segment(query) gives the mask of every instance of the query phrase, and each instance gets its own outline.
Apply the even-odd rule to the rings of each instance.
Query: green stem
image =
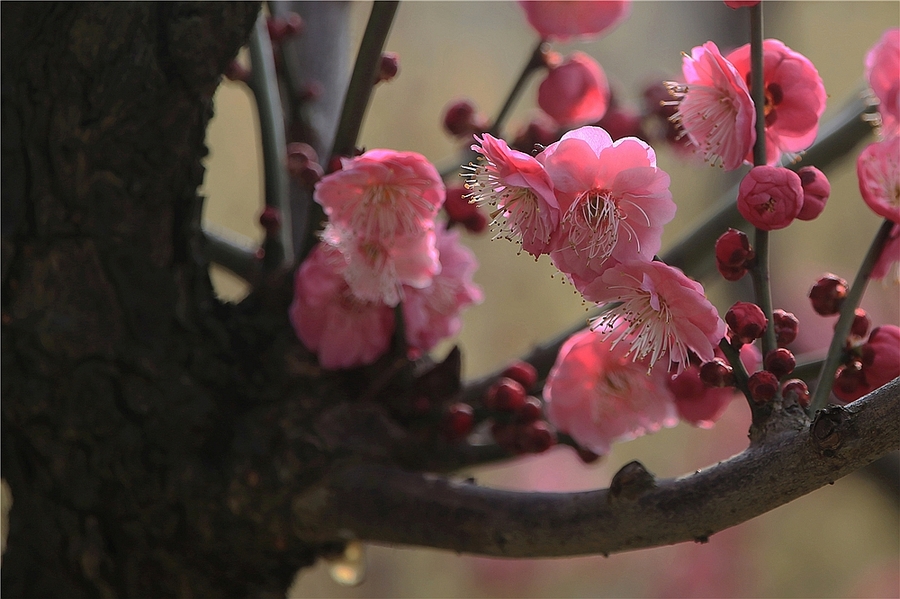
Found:
[[[331,156],[349,156],[353,154],[367,107],[377,79],[383,48],[394,18],[399,2],[395,0],[389,1],[374,1],[345,98]]]
[[[886,219],[879,229],[841,306],[840,315],[835,327],[835,331],[822,368],[810,407],[810,414],[824,407],[832,389],[836,371],[841,361],[845,344],[855,317],[855,311],[859,304],[874,266],[888,240],[891,230],[894,225],[893,221]]]
[[[495,136],[499,136],[506,119],[509,115],[515,102],[518,98],[528,79],[535,71],[545,66],[544,53],[544,42],[540,41],[537,45],[531,55],[530,59],[521,72],[517,80],[508,95],[505,102],[497,116],[491,128],[490,133]]]

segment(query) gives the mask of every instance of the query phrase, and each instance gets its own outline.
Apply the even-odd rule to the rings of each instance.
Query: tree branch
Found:
[[[294,500],[295,519],[322,527],[315,533],[330,536],[349,532],[361,540],[424,546],[501,557],[545,557],[611,553],[688,541],[705,542],[710,535],[764,513],[845,476],[900,446],[900,378],[896,380],[845,407],[832,406],[818,413],[810,426],[782,432],[724,462],[678,479],[656,481],[637,461],[627,465],[614,477],[610,489],[576,493],[522,493],[483,488],[469,482],[455,482],[445,478],[406,472],[385,466],[355,465],[336,471],[324,487]]]

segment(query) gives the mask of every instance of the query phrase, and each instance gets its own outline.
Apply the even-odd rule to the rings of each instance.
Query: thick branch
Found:
[[[833,407],[819,413],[810,427],[788,431],[719,464],[678,479],[656,481],[637,463],[629,464],[616,475],[610,489],[577,493],[524,493],[488,489],[469,483],[370,465],[351,466],[333,475],[325,490],[295,501],[295,515],[302,522],[317,522],[328,530],[315,531],[329,535],[349,531],[361,540],[417,545],[502,557],[542,557],[610,553],[688,541],[705,541],[710,535],[764,513],[841,478],[900,446],[900,378],[843,408]]]

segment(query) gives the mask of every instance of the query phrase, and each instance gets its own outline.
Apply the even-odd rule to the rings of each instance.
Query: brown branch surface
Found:
[[[818,413],[811,425],[779,434],[722,463],[677,479],[656,481],[635,461],[616,474],[610,489],[575,493],[527,493],[496,490],[376,465],[353,465],[332,476],[324,489],[295,501],[295,515],[306,522],[319,521],[331,531],[347,530],[363,540],[425,546],[501,557],[544,557],[611,553],[688,541],[705,541],[712,534],[764,513],[841,478],[900,446],[900,378],[843,408],[832,406]]]

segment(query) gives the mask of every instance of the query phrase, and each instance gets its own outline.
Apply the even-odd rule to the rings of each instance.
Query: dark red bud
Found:
[[[465,138],[487,129],[487,124],[483,116],[479,115],[474,104],[470,101],[466,99],[462,99],[453,102],[447,106],[444,113],[443,122],[444,129],[453,136]]]
[[[805,410],[810,404],[811,399],[807,384],[803,381],[799,379],[790,379],[782,385],[782,395],[787,401],[792,399]]]
[[[808,295],[810,299],[814,310],[819,314],[823,316],[833,315],[838,313],[845,297],[848,291],[848,286],[847,282],[836,275],[829,273],[819,279],[811,289]]]
[[[854,319],[851,325],[850,334],[860,338],[864,338],[868,332],[871,325],[871,321],[867,315],[866,311],[860,308],[856,308]]]
[[[797,364],[792,352],[784,348],[778,348],[770,351],[766,355],[764,361],[765,369],[773,374],[779,379],[791,373]]]
[[[727,311],[725,319],[732,332],[737,339],[744,344],[752,342],[763,335],[766,329],[768,322],[762,310],[755,304],[748,302],[737,302]]]
[[[748,382],[748,387],[754,402],[761,405],[771,401],[775,396],[779,388],[778,379],[774,374],[766,370],[762,370],[755,373],[750,376]]]
[[[447,440],[452,441],[463,439],[471,432],[474,422],[474,413],[472,407],[465,403],[455,403],[449,407],[441,423],[441,430],[444,436]]]
[[[716,240],[715,250],[716,260],[724,265],[731,267],[735,267],[744,266],[747,261],[755,254],[750,245],[748,236],[744,232],[730,228]]]
[[[538,376],[535,367],[528,363],[523,361],[517,361],[507,367],[501,375],[517,381],[526,389],[530,389],[536,384]]]
[[[833,392],[836,397],[845,402],[852,402],[866,394],[868,390],[868,385],[864,376],[862,364],[855,360],[838,368],[833,385]]]
[[[521,445],[524,453],[542,453],[557,443],[557,438],[555,430],[545,421],[538,420],[530,423],[524,426],[521,433],[522,437]]]
[[[528,396],[523,404],[515,413],[515,421],[519,423],[529,423],[541,419],[543,415],[543,408],[540,400],[533,396]]]
[[[386,52],[381,55],[379,70],[377,77],[376,83],[391,81],[397,74],[399,70],[399,55],[393,52]]]
[[[581,461],[586,464],[590,464],[595,462],[601,458],[601,456],[588,449],[583,448],[579,447],[580,448],[576,448],[576,452]]]
[[[259,218],[259,221],[268,236],[274,235],[281,229],[281,213],[279,209],[273,206],[266,206]]]
[[[732,367],[724,360],[720,358],[715,358],[711,361],[705,363],[700,366],[700,378],[707,386],[715,388],[721,388],[733,386],[734,382],[733,371]]]
[[[506,377],[502,378],[489,389],[485,398],[485,406],[489,409],[504,412],[515,412],[520,409],[525,402],[526,394],[526,390],[518,381]]]
[[[779,347],[783,347],[791,343],[795,340],[799,330],[799,321],[794,314],[777,308],[773,313],[773,321],[777,344]]]
[[[831,189],[830,183],[823,173],[817,168],[811,166],[807,166],[796,171],[800,177],[803,191],[803,201],[801,209],[797,217],[798,219],[807,221],[812,220],[819,216],[825,208],[826,203],[829,197]]]
[[[249,69],[242,64],[236,59],[230,62],[225,69],[224,76],[231,81],[238,81],[245,82],[249,81],[251,73]]]

